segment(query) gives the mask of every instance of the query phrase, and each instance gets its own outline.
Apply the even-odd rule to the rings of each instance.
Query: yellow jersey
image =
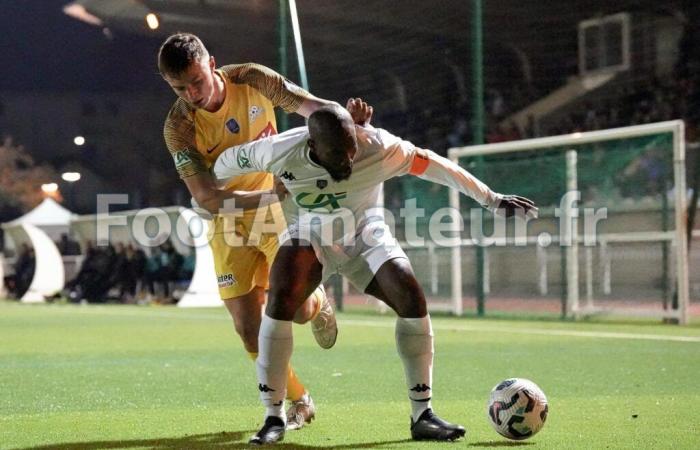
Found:
[[[287,112],[295,112],[309,95],[305,90],[297,86],[276,72],[260,64],[248,63],[223,66],[216,71],[224,82],[225,99],[218,111],[211,112],[193,107],[181,98],[176,100],[166,119],[164,127],[164,136],[166,145],[173,158],[176,169],[181,178],[207,172],[221,152],[229,147],[242,144],[277,133],[274,111],[274,107],[279,106]],[[273,176],[266,173],[251,173],[234,178],[225,188],[247,191],[270,189],[273,185]]]

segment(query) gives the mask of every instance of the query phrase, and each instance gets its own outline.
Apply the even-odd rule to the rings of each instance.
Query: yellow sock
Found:
[[[292,364],[288,365],[287,384],[287,399],[293,401],[299,400],[304,394],[306,390],[304,386],[301,382],[297,377],[291,365]]]
[[[258,353],[256,352],[248,352],[248,354],[251,360],[254,361],[257,359]]]

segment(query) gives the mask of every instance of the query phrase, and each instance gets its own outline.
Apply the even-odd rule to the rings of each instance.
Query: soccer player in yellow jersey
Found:
[[[228,65],[218,68],[199,38],[192,34],[178,33],[166,39],[159,51],[158,64],[160,73],[178,96],[165,121],[164,138],[177,170],[196,203],[213,215],[212,235],[210,240],[221,297],[233,320],[234,326],[251,358],[255,361],[258,351],[258,337],[269,270],[278,248],[277,235],[254,236],[250,234],[262,194],[274,193],[272,174],[254,173],[236,177],[223,189],[219,189],[209,170],[218,156],[224,149],[277,133],[274,112],[275,106],[307,117],[318,108],[331,102],[315,97],[269,68],[253,63]],[[322,348],[331,348],[336,340],[337,328],[333,310],[321,287],[310,296],[293,319],[298,323],[311,322],[315,338]],[[314,402],[289,365],[288,369],[287,398],[291,403],[287,416],[288,429],[300,428],[315,417]],[[373,110],[360,100],[350,99],[348,108],[359,122],[369,122]],[[235,207],[245,210],[242,216],[219,214],[225,201],[234,198]],[[279,204],[270,206],[271,214],[279,216],[273,222],[284,224]],[[236,245],[236,239],[250,239],[252,245]]]

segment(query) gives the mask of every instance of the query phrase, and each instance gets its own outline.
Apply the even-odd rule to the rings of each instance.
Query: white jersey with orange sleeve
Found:
[[[421,149],[381,129],[356,127],[358,148],[354,158],[352,174],[347,180],[335,182],[323,167],[316,164],[309,156],[308,131],[306,126],[251,143],[226,149],[215,162],[213,172],[221,184],[225,185],[229,178],[245,173],[259,171],[271,172],[282,180],[290,194],[282,204],[288,226],[280,237],[280,246],[291,240],[306,242],[312,246],[323,269],[322,281],[334,273],[341,273],[362,293],[380,268],[388,260],[407,257],[393,237],[384,220],[383,210],[379,208],[382,182],[392,177],[410,174],[457,189],[491,210],[497,207],[501,197],[469,173],[452,162],[429,151]]]
[[[374,211],[380,204],[381,183],[390,178],[409,174],[456,189],[473,198],[484,207],[491,210],[496,208],[502,197],[461,167],[431,151],[418,148],[410,142],[401,139],[382,129],[356,126],[358,149],[354,159],[352,174],[348,179],[338,182],[334,181],[325,169],[314,162],[309,156],[308,131],[306,127],[296,128],[281,134],[250,143],[225,149],[214,164],[214,174],[221,184],[225,184],[229,178],[245,173],[258,171],[271,172],[281,179],[289,192],[291,200],[300,211],[311,211],[317,214],[332,214],[340,209],[351,210],[359,225],[366,217],[368,211]],[[291,209],[286,206],[285,213]]]

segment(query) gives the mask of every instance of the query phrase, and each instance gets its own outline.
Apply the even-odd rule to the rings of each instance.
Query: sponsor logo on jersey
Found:
[[[237,153],[237,162],[238,166],[242,169],[247,168],[252,168],[252,165],[245,149],[240,149]]]
[[[236,134],[240,132],[240,127],[237,121],[233,118],[229,118],[226,122],[225,125],[229,132],[233,134]]]
[[[326,180],[317,180],[316,185],[319,189],[323,189],[328,186],[328,181]]]
[[[295,202],[301,207],[311,209],[331,207],[331,210],[340,208],[340,200],[347,198],[347,192],[339,192],[337,193],[320,194],[308,193],[300,193],[295,198]]]
[[[296,178],[291,172],[285,171],[280,176],[280,178],[292,181],[296,180]]]
[[[236,284],[236,280],[231,272],[227,274],[225,274],[217,276],[217,279],[219,288],[224,288],[232,286]]]
[[[267,126],[258,134],[254,140],[260,139],[263,138],[277,134],[277,132],[271,122],[268,122]]]
[[[180,151],[173,153],[173,157],[175,164],[177,170],[193,162],[188,154],[188,151],[184,150],[185,151]]]
[[[254,122],[257,118],[265,112],[265,109],[261,107],[255,105],[251,105],[249,109],[249,120],[250,122]]]
[[[220,144],[220,142],[209,148],[207,148],[206,152],[208,153],[206,154],[211,154]]]

